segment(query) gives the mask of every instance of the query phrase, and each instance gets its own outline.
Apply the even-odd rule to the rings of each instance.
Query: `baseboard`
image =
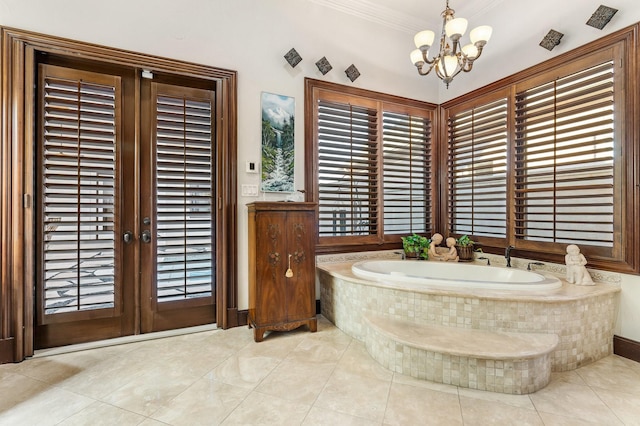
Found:
[[[14,357],[14,338],[8,338],[6,339],[0,339],[0,364],[10,363],[15,362]]]
[[[316,315],[320,314],[321,312],[321,304],[320,300],[316,300]]]
[[[622,337],[614,335],[613,341],[614,345],[614,354],[633,360],[633,361],[640,362],[640,342],[635,341]]]

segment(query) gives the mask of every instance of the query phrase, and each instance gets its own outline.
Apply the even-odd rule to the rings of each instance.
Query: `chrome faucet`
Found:
[[[506,267],[511,267],[511,250],[512,250],[516,247],[509,245],[510,246],[506,247],[505,251]]]

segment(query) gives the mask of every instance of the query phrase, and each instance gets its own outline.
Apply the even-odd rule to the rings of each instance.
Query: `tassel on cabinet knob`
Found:
[[[293,272],[291,268],[291,259],[292,255],[290,253],[288,256],[288,268],[286,272],[285,273],[285,277],[289,278],[293,277]]]

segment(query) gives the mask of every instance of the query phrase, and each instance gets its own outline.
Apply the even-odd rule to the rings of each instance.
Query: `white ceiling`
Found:
[[[482,25],[490,25],[494,28],[492,38],[472,71],[474,78],[460,78],[447,91],[442,84],[440,91],[440,102],[449,99],[490,83],[592,41],[614,31],[640,21],[640,2],[636,0],[449,0],[449,6],[456,11],[456,17],[465,17],[469,22],[469,29]],[[345,13],[356,19],[363,19],[405,33],[408,41],[412,41],[413,36],[418,30],[431,29],[438,34],[441,30],[441,13],[445,7],[446,0],[308,0],[315,3]],[[603,31],[585,24],[601,3],[619,10]],[[560,44],[551,52],[538,45],[551,28],[565,34]]]

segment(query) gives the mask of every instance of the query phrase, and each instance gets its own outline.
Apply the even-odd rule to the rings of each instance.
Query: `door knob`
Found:
[[[133,236],[132,232],[130,231],[126,231],[123,235],[123,241],[128,244],[129,244],[132,242]]]
[[[142,231],[141,238],[144,243],[150,243],[151,239],[151,232],[148,230]]]

